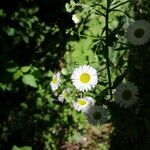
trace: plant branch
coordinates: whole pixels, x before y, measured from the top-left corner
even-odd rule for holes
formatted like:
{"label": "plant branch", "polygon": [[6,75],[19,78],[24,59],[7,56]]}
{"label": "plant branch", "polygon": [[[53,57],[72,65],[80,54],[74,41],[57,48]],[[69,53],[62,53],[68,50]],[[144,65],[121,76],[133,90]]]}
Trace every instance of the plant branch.
{"label": "plant branch", "polygon": [[81,37],[83,37],[87,38],[88,37],[98,40],[100,38],[97,38],[94,36],[89,35],[81,34],[75,31],[73,31],[75,34]]}
{"label": "plant branch", "polygon": [[128,0],[126,1],[121,3],[115,6],[108,10],[110,11],[114,10],[114,9],[119,7],[120,6],[125,4],[126,3],[131,2]]}
{"label": "plant branch", "polygon": [[107,5],[106,14],[105,21],[106,35],[106,43],[105,47],[106,53],[106,62],[107,66],[108,80],[109,84],[110,98],[111,101],[112,97],[112,90],[111,85],[112,87],[111,83],[112,85],[111,80],[110,66],[109,55],[109,49],[108,44],[109,32],[108,34],[109,30],[109,9],[110,5],[109,0],[107,0]]}

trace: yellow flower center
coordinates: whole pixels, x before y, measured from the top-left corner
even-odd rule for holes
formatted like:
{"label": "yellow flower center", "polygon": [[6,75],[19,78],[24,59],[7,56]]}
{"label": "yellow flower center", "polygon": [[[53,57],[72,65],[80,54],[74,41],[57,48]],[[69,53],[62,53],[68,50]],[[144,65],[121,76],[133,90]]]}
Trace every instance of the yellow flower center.
{"label": "yellow flower center", "polygon": [[122,95],[123,99],[128,100],[130,100],[132,97],[132,92],[129,90],[127,89],[123,91]]}
{"label": "yellow flower center", "polygon": [[136,38],[140,38],[143,37],[143,36],[145,33],[144,29],[140,28],[138,28],[134,31],[134,35]]}
{"label": "yellow flower center", "polygon": [[93,114],[93,118],[96,120],[102,119],[101,118],[101,113],[97,111],[98,112],[94,112]]}
{"label": "yellow flower center", "polygon": [[88,83],[90,80],[90,75],[87,73],[82,73],[80,76],[80,81],[83,83]]}
{"label": "yellow flower center", "polygon": [[84,105],[88,102],[86,100],[82,99],[80,99],[79,102],[80,105]]}
{"label": "yellow flower center", "polygon": [[56,84],[58,80],[57,79],[55,76],[52,81],[53,84]]}

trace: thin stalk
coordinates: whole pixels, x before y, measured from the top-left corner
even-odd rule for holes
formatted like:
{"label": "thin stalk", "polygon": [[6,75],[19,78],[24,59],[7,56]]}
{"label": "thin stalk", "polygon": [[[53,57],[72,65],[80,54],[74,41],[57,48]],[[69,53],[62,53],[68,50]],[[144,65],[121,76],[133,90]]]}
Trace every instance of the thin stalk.
{"label": "thin stalk", "polygon": [[97,37],[91,35],[87,35],[79,34],[78,32],[74,31],[73,32],[80,37],[85,37],[85,38],[89,37],[95,39],[95,40],[99,40],[99,38],[95,38]]}
{"label": "thin stalk", "polygon": [[111,10],[118,8],[120,6],[125,4],[126,3],[131,2],[128,0],[126,1],[125,1],[111,8],[109,11],[113,11]]}
{"label": "thin stalk", "polygon": [[109,32],[108,34],[109,28],[109,12],[110,4],[110,0],[107,0],[107,5],[106,14],[105,21],[106,35],[106,44],[105,48],[106,54],[106,59],[107,69],[108,79],[109,85],[110,97],[110,101],[112,98],[112,88],[111,77],[110,68],[109,53],[108,40]]}

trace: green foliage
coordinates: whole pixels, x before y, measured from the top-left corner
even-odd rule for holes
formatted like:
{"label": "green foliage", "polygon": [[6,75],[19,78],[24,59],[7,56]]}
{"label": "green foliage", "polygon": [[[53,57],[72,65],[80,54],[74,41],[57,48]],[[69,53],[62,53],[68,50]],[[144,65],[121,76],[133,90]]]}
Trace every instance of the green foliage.
{"label": "green foliage", "polygon": [[[60,148],[59,142],[67,141],[68,137],[67,135],[72,133],[73,129],[78,127],[77,123],[80,116],[76,116],[76,112],[72,112],[69,105],[65,106],[63,111],[60,104],[56,101],[56,97],[52,93],[49,84],[53,74],[52,72],[57,68],[61,68],[60,61],[64,54],[65,50],[65,43],[67,42],[67,38],[65,35],[65,29],[57,19],[61,19],[63,17],[55,18],[53,15],[54,11],[53,7],[57,7],[58,15],[64,15],[63,12],[63,8],[65,4],[60,4],[59,9],[54,2],[24,1],[16,2],[15,7],[13,5],[8,8],[8,5],[2,5],[0,12],[1,29],[0,32],[0,45],[2,50],[0,57],[0,70],[1,74],[0,79],[0,114],[1,118],[0,127],[0,149],[23,149],[32,149],[29,147],[21,147],[25,145],[30,145],[34,149],[55,149]],[[48,12],[44,10],[52,4],[52,9],[48,8]],[[80,125],[81,133],[84,129]],[[60,140],[62,141],[58,141],[60,134],[62,134]],[[67,22],[67,14],[64,18]],[[13,147],[14,144],[19,145]]]}
{"label": "green foliage", "polygon": [[14,146],[13,146],[12,150],[32,150],[32,148],[28,146],[24,146],[19,148],[20,147]]}
{"label": "green foliage", "polygon": [[23,83],[32,87],[37,87],[37,85],[36,80],[34,76],[30,74],[27,74],[23,76],[22,81]]}
{"label": "green foliage", "polygon": [[[107,120],[112,123],[115,128],[112,137],[117,135],[117,141],[123,140],[114,144],[115,150],[120,143],[124,142],[126,150],[130,144],[134,149],[138,148],[139,144],[134,144],[136,140],[139,141],[144,137],[143,135],[150,131],[149,127],[150,123],[148,119],[149,93],[147,83],[150,70],[144,66],[149,66],[149,55],[148,44],[143,46],[147,51],[137,52],[142,46],[138,48],[128,43],[125,36],[126,32],[126,27],[133,18],[133,7],[138,10],[134,14],[136,19],[149,18],[149,4],[145,7],[146,0],[137,4],[128,1],[106,0],[108,1],[96,0],[82,0],[74,1],[74,0],[63,2],[58,0],[52,1],[21,0],[14,5],[13,2],[6,2],[0,4],[0,45],[1,49],[0,64],[0,149],[25,150],[30,150],[34,149],[39,150],[63,149],[68,144],[78,144],[80,149],[90,149],[105,150],[109,149],[108,140],[109,131],[105,137],[97,128],[96,137],[92,136],[90,140],[81,142],[93,133],[92,127],[87,125],[87,121],[83,113],[79,113],[73,109],[73,104],[79,97],[88,96],[92,96],[96,101],[96,105],[103,105],[110,113]],[[124,109],[117,106],[114,102],[113,95],[116,87],[122,82],[128,79],[135,82],[140,89],[140,99],[138,104],[131,109]],[[75,68],[85,64],[90,65],[96,69],[98,73],[98,83],[92,91],[80,92],[75,88],[70,79],[70,77]],[[61,71],[61,79],[59,87],[56,91],[51,89],[51,83],[54,73]],[[71,18],[74,13],[81,19],[77,25]],[[59,97],[62,93],[64,89],[68,92],[64,98],[64,102],[59,101]],[[137,65],[144,68],[141,72],[134,67]],[[143,150],[145,150],[148,143],[145,142]],[[94,143],[97,138],[101,142]],[[137,79],[134,75],[137,74]],[[102,141],[103,137],[106,140]]]}

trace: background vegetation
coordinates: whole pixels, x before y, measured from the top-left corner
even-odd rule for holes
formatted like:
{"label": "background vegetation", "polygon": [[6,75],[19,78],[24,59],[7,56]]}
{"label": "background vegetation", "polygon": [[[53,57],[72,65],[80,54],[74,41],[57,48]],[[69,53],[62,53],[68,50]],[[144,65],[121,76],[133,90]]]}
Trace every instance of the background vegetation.
{"label": "background vegetation", "polygon": [[[120,11],[115,11],[110,14],[109,19],[110,30],[109,39],[107,43],[109,50],[112,86],[113,88],[125,78],[127,69],[129,73],[127,77],[141,87],[142,95],[142,105],[140,104],[131,110],[124,109],[117,107],[115,104],[107,105],[110,110],[111,118],[109,122],[99,127],[93,127],[88,124],[83,114],[77,112],[73,109],[71,104],[72,100],[68,99],[69,103],[66,102],[62,103],[57,100],[57,95],[63,89],[67,87],[72,88],[72,96],[75,97],[75,91],[69,81],[70,75],[76,66],[83,64],[89,64],[98,70],[100,77],[100,84],[94,92],[95,98],[99,100],[97,103],[103,102],[108,103],[103,101],[108,95],[108,83],[106,67],[106,54],[103,50],[105,45],[98,40],[101,38],[105,23],[104,17],[97,15],[96,10],[102,10],[93,5],[98,0],[79,0],[77,8],[74,1],[58,0],[53,1],[43,0],[16,0],[10,1],[6,0],[0,3],[0,97],[0,149],[7,150],[51,150],[66,149],[70,150],[79,149],[104,150],[113,149],[126,150],[130,149],[137,150],[149,150],[150,146],[149,141],[150,124],[149,119],[149,86],[147,86],[150,70],[147,70],[149,63],[148,55],[145,60],[146,53],[142,53],[133,56],[128,50],[135,50],[135,47],[126,45],[125,29],[131,20],[144,18],[150,20],[148,2],[144,1],[135,3],[128,3],[119,7]],[[50,86],[50,82],[55,71],[60,71],[65,78],[62,82],[63,85],[58,93],[53,93]],[[80,24],[75,24],[71,18],[74,13],[80,15]],[[140,71],[133,68],[133,64],[138,63],[147,66]],[[99,0],[100,4],[104,5],[107,3]],[[134,113],[140,109],[141,111],[137,114]],[[148,43],[144,48],[148,50]],[[142,55],[143,59],[138,58]],[[140,75],[138,79],[136,75]]]}

